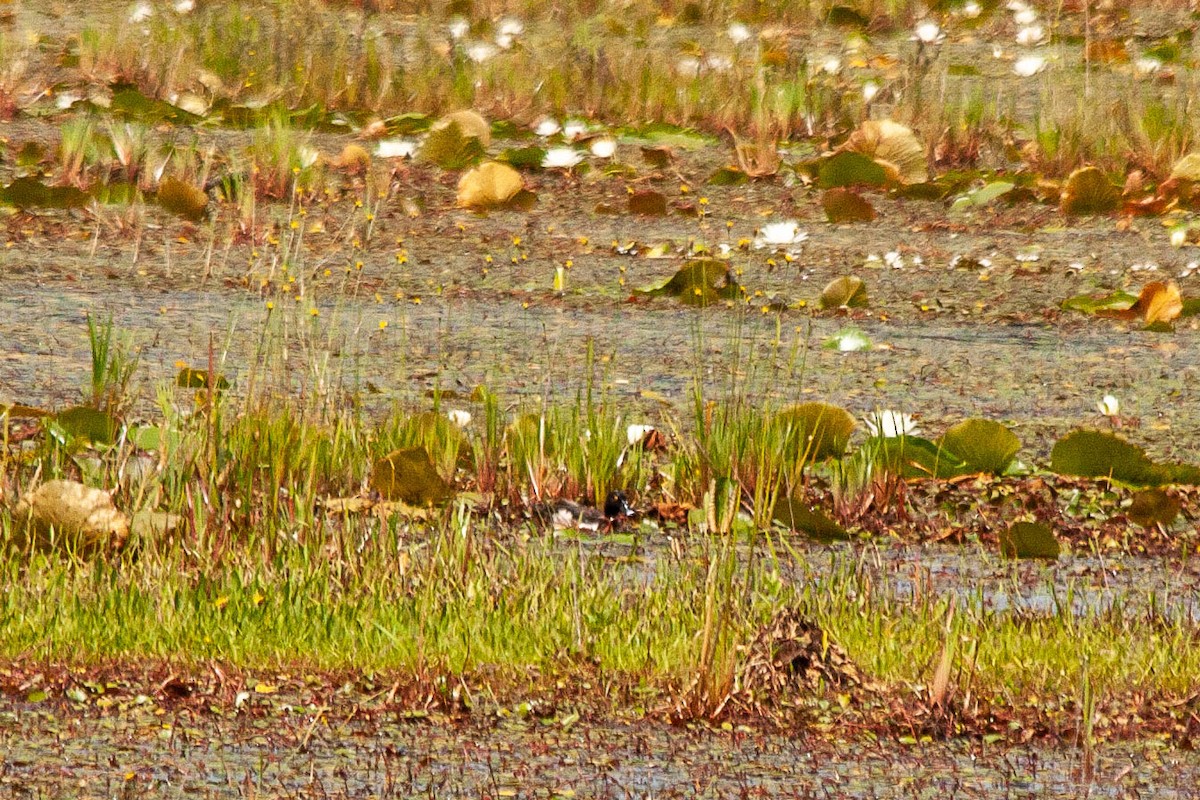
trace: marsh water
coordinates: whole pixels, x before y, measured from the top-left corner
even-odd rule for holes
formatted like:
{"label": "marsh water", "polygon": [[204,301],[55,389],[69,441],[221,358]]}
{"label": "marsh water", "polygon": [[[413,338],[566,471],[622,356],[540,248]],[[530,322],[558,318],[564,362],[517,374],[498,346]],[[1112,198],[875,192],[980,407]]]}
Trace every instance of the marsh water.
{"label": "marsh water", "polygon": [[1076,748],[993,748],[980,744],[834,745],[808,733],[791,736],[645,723],[576,723],[522,719],[450,725],[380,718],[369,721],[299,712],[278,718],[155,715],[149,711],[93,718],[22,708],[0,714],[0,794],[17,798],[182,797],[406,798],[439,797],[743,798],[747,797],[826,798],[1194,798],[1200,795],[1200,757],[1152,742],[1099,748],[1089,764]]}

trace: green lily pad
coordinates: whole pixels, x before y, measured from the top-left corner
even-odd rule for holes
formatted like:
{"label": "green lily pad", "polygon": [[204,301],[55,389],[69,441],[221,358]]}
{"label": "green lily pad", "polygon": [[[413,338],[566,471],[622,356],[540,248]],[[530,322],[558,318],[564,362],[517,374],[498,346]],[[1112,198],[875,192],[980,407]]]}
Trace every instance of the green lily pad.
{"label": "green lily pad", "polygon": [[135,87],[129,84],[118,84],[113,87],[112,99],[108,110],[113,116],[151,124],[166,122],[178,125],[195,125],[201,122],[204,118],[164,101],[148,97]]}
{"label": "green lily pad", "polygon": [[[200,389],[210,388],[210,373],[206,370],[182,367],[176,377],[176,385],[181,388]],[[230,384],[223,375],[217,374],[215,388],[219,391],[227,390]]]}
{"label": "green lily pad", "polygon": [[1074,171],[1069,177],[1061,195],[1060,206],[1064,213],[1074,215],[1092,215],[1109,213],[1119,206],[1121,199],[1120,191],[1098,167],[1088,166]]}
{"label": "green lily pad", "polygon": [[745,172],[733,167],[724,167],[719,169],[708,179],[707,184],[715,186],[724,186],[739,185],[749,182],[749,177]]}
{"label": "green lily pad", "polygon": [[429,129],[432,121],[428,114],[417,112],[410,112],[387,118],[383,122],[388,136],[407,136],[423,132]]}
{"label": "green lily pad", "polygon": [[715,139],[696,130],[666,123],[652,123],[621,137],[624,143],[648,145],[654,147],[677,148],[687,150],[698,150],[716,143]]}
{"label": "green lily pad", "polygon": [[973,471],[964,461],[944,447],[928,439],[913,435],[904,435],[895,437],[876,437],[863,444],[864,451],[871,452],[876,463],[884,466],[906,479],[921,479],[926,478],[947,479],[969,474]]}
{"label": "green lily pad", "polygon": [[629,195],[628,200],[628,208],[631,213],[641,216],[663,216],[667,214],[667,202],[665,197],[662,193],[652,190],[642,190]]}
{"label": "green lily pad", "polygon": [[164,209],[171,213],[193,222],[198,222],[205,217],[209,199],[207,194],[201,189],[183,181],[169,177],[162,180],[157,193],[157,202]]}
{"label": "green lily pad", "polygon": [[741,288],[734,278],[727,262],[716,259],[702,258],[689,261],[671,277],[658,284],[635,290],[635,294],[650,296],[669,296],[678,298],[683,304],[705,306],[719,301],[738,298],[741,294]]}
{"label": "green lily pad", "polygon": [[1152,461],[1142,448],[1110,432],[1095,430],[1077,430],[1068,434],[1057,442],[1051,452],[1051,469],[1058,474],[1109,479],[1136,486],[1156,486],[1166,484],[1200,485],[1200,466],[1181,463],[1158,464]]}
{"label": "green lily pad", "polygon": [[537,171],[541,170],[543,161],[546,155],[546,149],[538,146],[528,146],[517,148],[510,148],[501,152],[497,160],[508,164],[516,168]]}
{"label": "green lily pad", "polygon": [[822,195],[821,202],[829,223],[869,222],[875,220],[875,211],[871,203],[857,193],[850,189],[841,187],[827,189]]}
{"label": "green lily pad", "polygon": [[846,353],[863,351],[871,349],[872,343],[868,336],[860,329],[853,326],[849,326],[838,331],[824,341],[822,345],[824,349]]}
{"label": "green lily pad", "polygon": [[89,195],[74,186],[48,186],[34,177],[23,177],[17,179],[0,191],[0,203],[22,209],[43,208],[63,209],[85,207],[90,201]]}
{"label": "green lily pad", "polygon": [[806,535],[812,539],[821,543],[829,543],[837,541],[847,541],[850,537],[848,532],[823,512],[796,498],[786,496],[782,496],[777,500],[772,513],[772,520],[783,526]]}
{"label": "green lily pad", "polygon": [[865,284],[861,279],[855,276],[842,276],[831,281],[824,287],[819,299],[819,305],[821,309],[852,308],[863,308],[868,306],[868,299]]}
{"label": "green lily pad", "polygon": [[420,160],[432,163],[445,170],[461,169],[479,162],[485,155],[484,145],[477,137],[465,135],[457,121],[452,121],[443,127],[430,131],[419,153]]}
{"label": "green lily pad", "polygon": [[775,417],[774,424],[783,436],[783,453],[788,461],[816,462],[832,458],[840,458],[844,455],[852,432],[856,424],[854,417],[846,410],[836,405],[817,401],[812,401],[786,408]]}
{"label": "green lily pad", "polygon": [[976,190],[970,192],[956,199],[950,208],[951,212],[960,212],[985,206],[1012,191],[1015,187],[1014,183],[1006,181],[994,181]]}
{"label": "green lily pad", "polygon": [[1012,463],[1021,445],[1020,439],[1002,424],[986,419],[971,419],[959,423],[946,431],[941,440],[942,447],[959,458],[971,469],[997,475],[1004,473]]}
{"label": "green lily pad", "polygon": [[417,506],[439,505],[452,497],[451,487],[437,472],[425,447],[409,447],[393,451],[374,463],[369,481],[369,486],[388,501],[399,501]]}
{"label": "green lily pad", "polygon": [[1138,491],[1133,495],[1131,503],[1125,513],[1129,520],[1143,527],[1161,526],[1165,528],[1171,524],[1178,516],[1181,510],[1181,504],[1179,500],[1160,488],[1151,488]]}
{"label": "green lily pad", "polygon": [[844,151],[835,154],[824,160],[819,167],[817,183],[820,188],[827,189],[859,185],[882,186],[887,183],[887,173],[885,168],[869,157],[856,152]]}
{"label": "green lily pad", "polygon": [[1061,303],[1061,309],[1077,311],[1088,314],[1095,314],[1102,311],[1122,311],[1130,309],[1138,300],[1138,296],[1122,290],[1118,290],[1110,294],[1102,296],[1090,295],[1079,295],[1069,298]]}
{"label": "green lily pad", "polygon": [[54,425],[63,433],[77,441],[106,445],[114,442],[120,427],[119,423],[112,415],[89,406],[75,406],[57,413],[52,419]]}
{"label": "green lily pad", "polygon": [[1060,555],[1061,547],[1051,527],[1047,524],[1034,522],[1016,522],[1008,529],[1000,533],[999,538],[1001,553],[1008,558],[1034,558],[1056,560]]}

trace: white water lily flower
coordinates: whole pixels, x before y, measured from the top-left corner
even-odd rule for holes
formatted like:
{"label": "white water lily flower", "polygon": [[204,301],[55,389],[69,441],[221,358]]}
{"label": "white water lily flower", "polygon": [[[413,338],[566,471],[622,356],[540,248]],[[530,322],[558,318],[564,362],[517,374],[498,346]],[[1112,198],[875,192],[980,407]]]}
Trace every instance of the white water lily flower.
{"label": "white water lily flower", "polygon": [[549,117],[543,117],[537,124],[534,129],[535,135],[545,138],[553,136],[561,131],[561,127],[557,121]]}
{"label": "white water lily flower", "polygon": [[600,158],[611,158],[615,155],[617,143],[614,138],[602,137],[592,141],[590,145],[590,150],[593,156]]}
{"label": "white water lily flower", "polygon": [[497,45],[490,42],[481,41],[469,43],[466,47],[465,50],[469,59],[476,63],[483,63],[495,56],[501,50]]}
{"label": "white water lily flower", "polygon": [[413,158],[417,149],[417,143],[415,140],[400,138],[380,140],[376,148],[376,156],[380,158]]}
{"label": "white water lily flower", "polygon": [[868,350],[872,347],[870,340],[864,332],[853,326],[840,330],[822,344],[825,348],[847,353]]}
{"label": "white water lily flower", "polygon": [[960,12],[963,16],[969,19],[974,19],[980,16],[983,10],[981,5],[975,0],[970,0],[961,7]]}
{"label": "white water lily flower", "polygon": [[511,37],[519,36],[525,32],[525,24],[519,19],[512,17],[505,17],[498,22],[497,30],[498,34]]}
{"label": "white water lily flower", "polygon": [[448,26],[449,33],[452,39],[458,40],[464,37],[470,31],[470,26],[467,20],[460,17],[451,20]]}
{"label": "white water lily flower", "polygon": [[727,56],[719,55],[710,55],[703,62],[704,67],[710,71],[718,73],[729,72],[733,67],[733,60]]}
{"label": "white water lily flower", "polygon": [[181,15],[186,15],[195,9],[195,0],[178,0],[173,7],[175,12]]}
{"label": "white water lily flower", "polygon": [[151,5],[145,1],[136,5],[132,10],[128,19],[130,24],[138,24],[146,21],[154,14],[153,9]]}
{"label": "white water lily flower", "polygon": [[863,419],[872,437],[893,438],[919,433],[919,429],[910,414],[892,410],[879,410]]}
{"label": "white water lily flower", "polygon": [[1146,57],[1137,59],[1134,64],[1135,73],[1139,75],[1148,75],[1156,73],[1162,68],[1163,62],[1158,59],[1150,57]]}
{"label": "white water lily flower", "polygon": [[883,259],[884,263],[890,268],[899,270],[904,268],[905,264],[904,256],[898,251],[891,251],[884,254]]}
{"label": "white water lily flower", "polygon": [[299,165],[302,169],[306,169],[316,164],[320,156],[319,152],[316,148],[305,145],[300,145],[296,151],[296,157]]}
{"label": "white water lily flower", "polygon": [[569,147],[550,148],[542,159],[541,166],[546,169],[569,169],[579,164],[583,159],[583,155],[573,148]]}
{"label": "white water lily flower", "polygon": [[69,92],[63,92],[56,95],[55,100],[55,105],[57,109],[62,110],[68,109],[76,102],[82,99],[80,95]]}
{"label": "white water lily flower", "polygon": [[568,141],[575,141],[587,133],[587,122],[580,120],[574,119],[565,121],[562,130],[563,136]]}
{"label": "white water lily flower", "polygon": [[1046,65],[1046,59],[1040,56],[1032,55],[1017,60],[1014,64],[1013,72],[1022,77],[1030,77],[1042,71]]}
{"label": "white water lily flower", "polygon": [[510,35],[501,33],[496,35],[495,40],[495,44],[500,48],[506,50],[510,49],[516,38]]}
{"label": "white water lily flower", "polygon": [[754,240],[754,249],[762,249],[766,247],[784,247],[803,243],[808,237],[808,233],[800,230],[796,221],[781,221],[767,224],[760,229]]}
{"label": "white water lily flower", "polygon": [[1016,41],[1019,45],[1026,46],[1036,45],[1045,39],[1045,29],[1040,25],[1032,25],[1022,28],[1016,35]]}
{"label": "white water lily flower", "polygon": [[456,426],[460,428],[464,428],[469,425],[472,419],[472,415],[467,411],[459,409],[451,409],[446,412],[447,418]]}
{"label": "white water lily flower", "polygon": [[864,102],[869,102],[875,98],[880,90],[880,85],[873,81],[867,81],[862,88],[862,94]]}
{"label": "white water lily flower", "polygon": [[698,77],[702,65],[699,58],[692,56],[685,55],[678,58],[674,66],[676,73],[682,76],[693,77]]}
{"label": "white water lily flower", "polygon": [[1181,271],[1179,276],[1181,279],[1190,277],[1200,269],[1200,262],[1193,261],[1187,263]]}
{"label": "white water lily flower", "polygon": [[631,446],[635,445],[644,440],[646,436],[656,430],[654,426],[642,424],[630,424],[627,428],[627,443]]}
{"label": "white water lily flower", "polygon": [[741,44],[751,38],[752,34],[747,26],[739,22],[733,22],[728,28],[726,33],[735,45]]}
{"label": "white water lily flower", "polygon": [[841,70],[842,64],[841,60],[837,56],[832,56],[824,60],[821,66],[821,70],[830,75],[835,75]]}
{"label": "white water lily flower", "polygon": [[1038,15],[1036,10],[1030,7],[1026,6],[1014,12],[1014,21],[1017,25],[1024,26],[1031,25],[1037,21]]}
{"label": "white water lily flower", "polygon": [[1097,402],[1096,407],[1100,414],[1107,417],[1114,417],[1120,412],[1120,402],[1114,395],[1106,394]]}
{"label": "white water lily flower", "polygon": [[926,20],[917,25],[915,31],[914,39],[924,44],[937,44],[942,42],[945,37],[944,33],[936,22]]}

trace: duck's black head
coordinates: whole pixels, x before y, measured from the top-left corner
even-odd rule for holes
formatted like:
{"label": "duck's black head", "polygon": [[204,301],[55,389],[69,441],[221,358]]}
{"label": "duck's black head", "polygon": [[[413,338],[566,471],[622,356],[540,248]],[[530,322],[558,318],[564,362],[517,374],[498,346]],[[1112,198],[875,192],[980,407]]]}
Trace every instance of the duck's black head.
{"label": "duck's black head", "polygon": [[615,519],[621,517],[630,517],[636,514],[630,505],[624,492],[619,490],[614,490],[607,495],[603,510],[604,516],[610,519]]}

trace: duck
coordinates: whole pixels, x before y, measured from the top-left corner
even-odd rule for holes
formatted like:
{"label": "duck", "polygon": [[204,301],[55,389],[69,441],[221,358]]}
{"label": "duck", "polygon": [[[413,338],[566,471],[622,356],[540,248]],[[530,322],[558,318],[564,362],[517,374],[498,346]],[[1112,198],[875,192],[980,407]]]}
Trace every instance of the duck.
{"label": "duck", "polygon": [[636,515],[635,510],[630,506],[624,491],[614,490],[607,494],[602,510],[568,500],[559,500],[550,506],[550,518],[555,530],[568,530],[572,529],[594,531],[611,528],[625,519]]}

